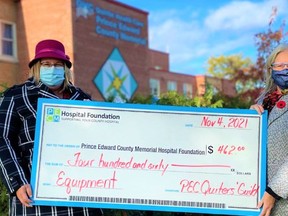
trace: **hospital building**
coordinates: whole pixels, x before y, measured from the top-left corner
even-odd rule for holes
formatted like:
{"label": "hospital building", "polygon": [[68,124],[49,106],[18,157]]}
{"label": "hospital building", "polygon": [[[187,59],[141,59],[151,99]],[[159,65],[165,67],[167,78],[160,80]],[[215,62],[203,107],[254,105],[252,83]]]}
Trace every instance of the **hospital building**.
{"label": "hospital building", "polygon": [[[93,99],[104,101],[111,97],[119,97],[130,99],[136,95],[148,96],[152,94],[158,96],[168,91],[175,91],[189,97],[202,96],[205,92],[205,84],[209,79],[204,74],[195,76],[184,74],[179,71],[170,71],[169,64],[169,53],[157,50],[150,49],[148,35],[149,29],[148,20],[149,12],[115,1],[106,0],[0,0],[0,86],[0,90],[6,87],[23,82],[27,79],[29,72],[28,62],[34,58],[36,44],[42,39],[56,39],[63,43],[73,65],[72,69],[75,84],[91,95]],[[213,80],[218,90],[231,94],[235,94],[234,86],[226,80]]]}

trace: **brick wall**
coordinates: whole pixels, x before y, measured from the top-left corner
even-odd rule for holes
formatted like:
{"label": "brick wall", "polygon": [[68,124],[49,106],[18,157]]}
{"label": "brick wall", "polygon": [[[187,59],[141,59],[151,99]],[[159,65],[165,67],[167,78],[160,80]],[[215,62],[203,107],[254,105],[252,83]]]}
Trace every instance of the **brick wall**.
{"label": "brick wall", "polygon": [[[14,59],[9,59],[9,60],[0,57],[0,67],[1,71],[0,76],[0,84],[9,86],[13,85],[18,82],[18,75],[19,71],[18,58]],[[10,22],[15,24],[17,21],[17,12],[16,10],[17,4],[15,1],[7,0],[1,0],[0,3],[0,19],[1,21],[10,23]],[[4,88],[0,87],[0,91],[4,91]]]}
{"label": "brick wall", "polygon": [[29,61],[34,58],[36,44],[41,40],[46,39],[55,39],[60,41],[64,44],[67,53],[73,62],[72,23],[72,9],[71,0],[63,0],[51,3],[51,0],[22,0],[18,2],[18,33],[19,55],[20,69],[22,73],[22,80],[26,80],[29,70],[28,65]]}
{"label": "brick wall", "polygon": [[148,64],[150,68],[158,69],[159,71],[159,69],[163,71],[167,71],[168,72],[170,68],[169,67],[169,54],[167,53],[162,52],[154,50],[149,50],[148,60],[149,60]]}

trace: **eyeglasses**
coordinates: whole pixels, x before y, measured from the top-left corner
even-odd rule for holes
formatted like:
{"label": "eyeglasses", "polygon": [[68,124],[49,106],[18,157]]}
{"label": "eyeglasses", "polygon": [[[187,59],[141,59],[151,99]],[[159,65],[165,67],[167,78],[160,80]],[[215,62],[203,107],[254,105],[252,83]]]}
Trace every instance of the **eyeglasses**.
{"label": "eyeglasses", "polygon": [[54,64],[50,62],[40,62],[42,67],[46,68],[50,68],[54,66],[54,67],[58,69],[62,69],[64,66],[65,65],[61,62],[54,63]]}
{"label": "eyeglasses", "polygon": [[285,67],[288,68],[288,63],[284,63],[280,62],[282,63],[275,63],[271,64],[272,69],[279,71],[285,69]]}

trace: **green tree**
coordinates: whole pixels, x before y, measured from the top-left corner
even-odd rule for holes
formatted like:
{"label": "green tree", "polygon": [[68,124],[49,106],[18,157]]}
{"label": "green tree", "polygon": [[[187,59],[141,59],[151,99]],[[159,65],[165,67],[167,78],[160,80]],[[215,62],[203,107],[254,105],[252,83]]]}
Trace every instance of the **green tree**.
{"label": "green tree", "polygon": [[218,57],[211,57],[208,61],[208,74],[210,74],[214,77],[220,79],[224,79],[229,80],[234,83],[237,94],[240,94],[252,88],[253,88],[255,80],[247,79],[248,80],[238,79],[238,75],[237,75],[239,71],[248,71],[253,65],[251,59],[242,57],[242,55],[238,54],[237,55],[233,55],[227,56],[222,55]]}
{"label": "green tree", "polygon": [[0,183],[0,212],[4,214],[2,215],[8,215],[9,205],[8,206],[9,202],[8,204],[9,200],[8,202],[9,199],[8,194],[6,189],[2,183],[1,181]]}
{"label": "green tree", "polygon": [[8,87],[8,85],[6,83],[2,84],[0,82],[0,97],[3,97],[4,92]]}
{"label": "green tree", "polygon": [[[190,98],[183,95],[179,94],[175,91],[169,91],[161,95],[158,100],[154,102],[154,104],[161,105],[183,106],[200,107],[205,107],[218,108],[223,107],[223,103],[221,99],[217,100],[213,99],[213,91],[211,87],[212,86],[207,86],[206,92],[205,93],[202,97],[198,97]],[[142,96],[137,96],[131,100],[130,103],[139,103],[143,102],[146,104],[152,104],[153,102],[153,96],[144,97]]]}
{"label": "green tree", "polygon": [[248,58],[243,58],[242,55],[238,54],[237,55],[233,55],[227,56],[222,55],[217,57],[212,57],[208,59],[208,68],[207,72],[214,77],[222,79],[234,80],[235,75],[239,69],[244,69],[249,67],[252,66],[252,61]]}

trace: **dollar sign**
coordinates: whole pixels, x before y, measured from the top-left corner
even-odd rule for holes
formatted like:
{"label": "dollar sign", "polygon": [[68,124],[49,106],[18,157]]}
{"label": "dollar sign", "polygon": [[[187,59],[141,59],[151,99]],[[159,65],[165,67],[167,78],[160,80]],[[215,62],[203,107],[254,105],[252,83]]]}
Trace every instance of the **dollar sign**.
{"label": "dollar sign", "polygon": [[213,153],[213,146],[209,145],[211,146],[208,146],[208,153],[211,154]]}

